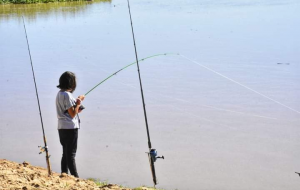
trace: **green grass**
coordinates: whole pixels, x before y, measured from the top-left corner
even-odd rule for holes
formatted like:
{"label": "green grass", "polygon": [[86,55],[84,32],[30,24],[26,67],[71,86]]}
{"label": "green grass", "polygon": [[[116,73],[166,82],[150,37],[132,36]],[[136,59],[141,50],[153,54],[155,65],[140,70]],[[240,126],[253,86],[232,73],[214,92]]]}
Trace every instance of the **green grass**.
{"label": "green grass", "polygon": [[142,187],[138,187],[131,189],[134,190],[145,190],[143,189],[152,190],[165,190],[163,189],[159,189],[152,187],[140,186]]}
{"label": "green grass", "polygon": [[90,178],[86,179],[92,181],[98,186],[101,187],[108,185],[108,182],[105,181],[105,182],[100,181],[100,179]]}
{"label": "green grass", "polygon": [[0,4],[11,4],[9,3],[14,4],[28,4],[43,3],[59,2],[64,2],[79,1],[89,1],[87,0],[0,0]]}
{"label": "green grass", "polygon": [[[105,186],[109,184],[107,181],[103,182],[99,179],[91,178],[86,179],[92,181],[98,186],[101,187]],[[131,190],[142,190],[146,188],[148,189],[146,190],[165,190],[163,189],[158,189],[150,187],[142,186],[140,187],[134,188]],[[121,188],[128,188],[121,185],[117,185]]]}

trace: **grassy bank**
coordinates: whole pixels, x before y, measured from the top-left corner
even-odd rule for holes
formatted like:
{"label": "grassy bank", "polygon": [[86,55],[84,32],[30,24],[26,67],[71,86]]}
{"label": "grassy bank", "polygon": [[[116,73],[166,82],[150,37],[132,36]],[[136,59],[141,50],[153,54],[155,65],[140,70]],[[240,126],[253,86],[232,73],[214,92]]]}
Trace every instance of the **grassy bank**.
{"label": "grassy bank", "polygon": [[[75,1],[79,1],[77,0],[1,0],[1,3],[4,4],[10,4],[8,3],[17,4],[26,4],[41,3],[57,2]],[[83,0],[79,0],[81,1]]]}
{"label": "grassy bank", "polygon": [[[93,1],[91,0],[0,0],[1,4],[28,4],[43,3],[59,2],[65,2],[80,1]],[[112,0],[103,0],[106,1],[110,2]]]}

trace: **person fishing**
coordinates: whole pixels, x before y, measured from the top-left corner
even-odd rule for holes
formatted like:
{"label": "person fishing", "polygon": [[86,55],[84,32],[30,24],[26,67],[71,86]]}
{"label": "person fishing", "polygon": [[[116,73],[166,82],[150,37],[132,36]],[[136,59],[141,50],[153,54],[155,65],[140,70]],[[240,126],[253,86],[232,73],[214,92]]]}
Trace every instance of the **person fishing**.
{"label": "person fishing", "polygon": [[72,94],[76,88],[76,77],[74,73],[69,71],[65,71],[59,79],[59,85],[57,86],[60,90],[56,97],[56,106],[58,122],[58,130],[61,146],[62,144],[63,152],[61,162],[61,173],[65,173],[68,174],[68,169],[72,175],[78,178],[79,176],[77,171],[75,159],[77,148],[78,134],[78,130],[80,127],[80,120],[78,115],[83,109],[81,102],[84,100],[85,96],[81,94],[76,100]]}

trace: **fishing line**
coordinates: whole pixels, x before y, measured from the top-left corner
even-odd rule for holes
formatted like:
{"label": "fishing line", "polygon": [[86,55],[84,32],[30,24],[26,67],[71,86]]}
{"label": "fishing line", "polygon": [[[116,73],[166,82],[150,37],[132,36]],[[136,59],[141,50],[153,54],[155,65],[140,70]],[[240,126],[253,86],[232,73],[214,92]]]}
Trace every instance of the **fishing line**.
{"label": "fishing line", "polygon": [[199,63],[199,62],[193,60],[181,54],[180,55],[180,56],[200,66],[220,76],[228,80],[253,92],[257,94],[274,102],[275,103],[280,105],[299,114],[300,114],[300,111],[294,109],[276,100],[261,93],[243,84],[220,73],[204,65]]}
{"label": "fishing line", "polygon": [[[163,97],[171,99],[175,101],[187,103],[191,104],[195,106],[195,105],[203,107],[206,107],[212,109],[223,111],[235,113],[244,115],[248,115],[249,116],[262,118],[266,119],[277,120],[277,118],[270,117],[261,115],[245,113],[243,112],[237,111],[226,109],[216,107],[208,105],[200,104],[194,103],[196,102],[191,102],[191,101],[180,98],[176,98],[172,96],[170,96],[155,92],[148,90],[146,92],[150,93]],[[128,86],[132,88],[136,88],[135,86],[123,83],[124,82],[119,82],[122,84]],[[203,120],[211,121],[211,120],[203,118],[205,119]]]}
{"label": "fishing line", "polygon": [[[161,54],[158,54],[143,58],[144,59],[137,60],[141,62],[151,58],[166,55],[177,55],[182,57],[187,60],[192,62],[212,72],[230,81],[259,95],[270,100],[275,103],[280,105],[293,111],[300,114],[300,112],[280,102],[261,93],[241,83],[222,74],[208,67],[181,54],[177,53],[165,53]],[[85,96],[87,95],[96,88],[103,83],[109,79],[114,76],[121,71],[137,63],[137,61],[132,63],[131,63],[122,68],[115,72],[110,75],[106,78],[100,82],[85,94]],[[237,113],[250,115],[260,117],[271,119],[277,119],[275,118],[274,118],[263,116],[256,115],[239,112],[230,110],[223,109],[221,110],[235,112]],[[215,109],[219,109],[220,108],[213,108]],[[206,106],[212,108],[211,106]],[[182,100],[185,101],[187,100]]]}
{"label": "fishing line", "polygon": [[30,60],[31,66],[33,77],[35,88],[36,96],[38,104],[39,111],[41,124],[42,128],[44,143],[44,147],[40,147],[41,152],[40,153],[40,154],[45,151],[46,155],[46,160],[48,171],[48,175],[50,175],[52,174],[50,162],[50,157],[48,152],[48,148],[44,128],[42,116],[40,105],[39,97],[38,94],[36,82],[34,71],[32,60],[29,44],[28,37],[27,38],[27,33],[25,25],[24,17],[22,15],[22,17],[24,28],[27,44]]}
{"label": "fishing line", "polygon": [[[208,105],[200,104],[183,99],[175,98],[171,96],[160,94],[150,91],[146,91],[152,93],[153,93],[162,97],[164,97],[172,99],[176,101],[178,101],[188,103],[194,106],[199,106],[208,108],[221,111],[229,112],[238,114],[247,115],[249,116],[262,118],[267,119],[275,120],[278,118],[274,118],[266,116],[254,114],[245,113],[243,112],[237,111],[226,109],[216,107]],[[208,122],[208,119],[204,119],[207,120]]]}
{"label": "fishing line", "polygon": [[[186,100],[176,98],[167,96],[162,94],[157,93],[147,90],[146,92],[154,94],[162,97],[166,97],[170,99],[172,99],[176,101],[186,102],[187,103],[192,103]],[[182,109],[172,105],[172,107],[178,110],[183,111],[190,115],[195,116],[206,121],[207,121],[217,124],[217,123],[211,120],[201,117],[198,116],[190,113]],[[134,89],[137,89],[137,87],[133,85],[124,83],[122,82],[117,82],[125,86],[127,86]],[[108,71],[102,69],[103,71],[108,73]]]}
{"label": "fishing line", "polygon": [[[175,98],[177,97],[170,96],[155,92],[148,90],[146,90],[147,93],[151,93],[158,96],[166,98],[171,99],[174,101],[186,103],[188,103],[195,106],[199,106],[208,108],[221,111],[229,112],[238,114],[245,115],[253,117],[257,117],[267,119],[273,120],[277,120],[277,118],[270,117],[261,115],[253,114],[237,111],[226,109],[216,107],[208,105],[195,103],[196,102],[191,102],[191,101],[180,98]],[[118,82],[121,84],[132,88],[136,89],[138,88],[132,85],[121,82]],[[211,120],[204,118],[202,119],[208,121],[215,123]],[[181,109],[174,106],[173,107],[179,110]],[[197,115],[191,114],[192,115],[196,116]]]}
{"label": "fishing line", "polygon": [[[197,104],[198,106],[207,107],[213,109],[235,113],[240,114],[246,115],[268,119],[277,119],[275,118],[259,115],[246,113],[237,111],[220,108],[214,107],[209,105]],[[90,90],[85,94],[85,96],[91,92],[100,85],[105,82],[109,79],[114,76],[121,71],[137,63],[136,61],[125,66],[117,71],[113,73],[103,80],[96,85]],[[164,53],[162,54],[157,54],[150,56],[144,58],[139,60],[141,62],[146,60],[152,58],[165,55],[177,55],[189,60],[189,61],[193,61],[192,60],[178,53]],[[147,90],[147,92],[153,93],[160,96],[169,98],[177,101],[186,102],[192,104],[196,104],[193,102],[191,102],[187,100],[176,98],[170,96],[164,95],[154,92]],[[213,70],[205,66],[208,70],[212,71]],[[223,76],[227,79],[229,77],[225,77],[227,76],[220,74]],[[130,86],[130,85],[122,83],[124,85]],[[130,87],[137,88],[133,86],[132,86]],[[214,71],[213,71],[215,73],[219,73]],[[108,71],[104,71],[107,72],[108,74]],[[245,86],[244,84],[243,86]],[[247,88],[249,88],[248,86]],[[232,80],[233,82],[233,79]]]}

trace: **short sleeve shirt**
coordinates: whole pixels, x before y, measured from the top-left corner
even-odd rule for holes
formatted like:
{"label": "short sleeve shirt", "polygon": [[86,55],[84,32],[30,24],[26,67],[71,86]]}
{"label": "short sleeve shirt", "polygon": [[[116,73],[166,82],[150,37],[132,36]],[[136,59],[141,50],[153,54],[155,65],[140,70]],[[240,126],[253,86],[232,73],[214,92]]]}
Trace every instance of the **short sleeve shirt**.
{"label": "short sleeve shirt", "polygon": [[70,116],[67,110],[72,107],[76,105],[76,100],[70,92],[64,91],[63,92],[62,90],[58,92],[56,99],[56,106],[58,122],[58,129],[75,129],[79,128],[79,125],[78,116],[76,116],[73,118]]}

